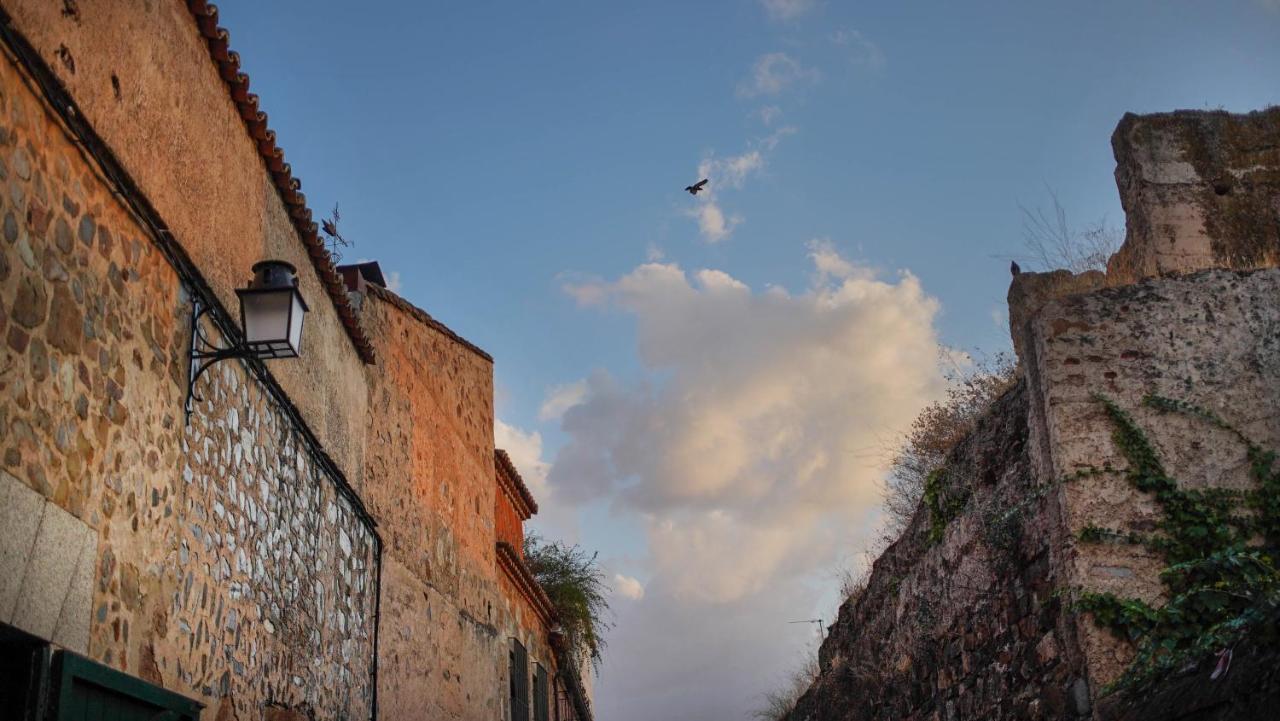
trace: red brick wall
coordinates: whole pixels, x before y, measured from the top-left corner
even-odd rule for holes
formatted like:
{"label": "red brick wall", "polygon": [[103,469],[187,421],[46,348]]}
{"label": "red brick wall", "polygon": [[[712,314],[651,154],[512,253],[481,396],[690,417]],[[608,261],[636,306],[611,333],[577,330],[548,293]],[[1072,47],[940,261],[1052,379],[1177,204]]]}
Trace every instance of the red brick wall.
{"label": "red brick wall", "polygon": [[511,499],[502,489],[500,483],[495,496],[495,508],[496,540],[508,543],[514,548],[523,559],[523,532],[522,519]]}

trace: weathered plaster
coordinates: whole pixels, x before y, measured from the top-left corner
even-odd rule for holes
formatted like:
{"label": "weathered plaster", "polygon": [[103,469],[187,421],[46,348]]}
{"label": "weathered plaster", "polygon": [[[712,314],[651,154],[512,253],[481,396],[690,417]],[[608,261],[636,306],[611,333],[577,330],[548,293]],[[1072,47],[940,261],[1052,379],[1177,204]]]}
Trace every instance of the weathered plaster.
{"label": "weathered plaster", "polygon": [[[493,445],[493,362],[384,289],[372,287],[360,301],[361,319],[380,361],[368,370],[368,444],[364,479],[358,490],[378,522],[386,544],[379,668],[380,703],[394,719],[395,709],[431,709],[430,718],[482,720],[508,715],[507,657],[511,639],[518,638],[528,648],[530,660],[554,669],[545,625],[498,567],[495,551],[497,506],[501,505]],[[520,533],[518,516],[505,518],[507,536]]]}
{"label": "weathered plaster", "polygon": [[[256,718],[268,703],[312,707],[319,718],[367,718],[370,708],[375,567],[373,535],[329,471],[305,452],[301,435],[268,391],[236,360],[218,365],[200,381],[203,397],[188,425],[182,423],[191,303],[173,268],[5,57],[0,63],[0,352],[0,464],[46,503],[10,620],[108,665],[201,700],[227,717]],[[91,539],[89,564],[70,550],[78,528]],[[77,593],[85,579],[92,594]]]}
{"label": "weathered plaster", "polygon": [[[251,137],[247,133],[184,1],[118,2],[114,0],[79,0],[76,14],[63,13],[63,3],[40,0],[11,0],[4,3],[17,29],[27,37],[71,93],[83,113],[162,216],[175,239],[198,266],[224,306],[234,313],[239,306],[233,290],[248,284],[252,263],[269,258],[284,259],[298,267],[301,291],[311,307],[304,335],[305,363],[273,364],[271,369],[347,478],[355,479],[362,471],[365,390],[362,365],[308,258]],[[58,54],[64,50],[73,60],[74,71]]]}

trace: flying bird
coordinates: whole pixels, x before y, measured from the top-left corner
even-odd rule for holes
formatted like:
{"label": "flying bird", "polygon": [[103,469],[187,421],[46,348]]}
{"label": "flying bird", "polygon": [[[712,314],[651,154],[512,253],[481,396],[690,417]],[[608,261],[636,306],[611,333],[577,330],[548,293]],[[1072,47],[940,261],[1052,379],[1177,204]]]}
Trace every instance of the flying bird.
{"label": "flying bird", "polygon": [[706,185],[709,181],[705,178],[694,184],[689,186],[684,189],[692,195],[696,196],[699,191],[703,190]]}
{"label": "flying bird", "polygon": [[1011,261],[1011,267],[1010,265],[1011,275],[1015,276],[1019,275],[1021,271],[1020,267],[1016,261]]}

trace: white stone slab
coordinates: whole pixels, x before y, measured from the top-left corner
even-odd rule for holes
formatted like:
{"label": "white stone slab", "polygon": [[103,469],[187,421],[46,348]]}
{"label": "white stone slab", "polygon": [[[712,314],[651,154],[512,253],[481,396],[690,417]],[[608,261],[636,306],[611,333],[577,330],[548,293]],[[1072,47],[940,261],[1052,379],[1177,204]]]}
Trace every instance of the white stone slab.
{"label": "white stone slab", "polygon": [[82,546],[75,570],[53,634],[53,642],[65,648],[88,655],[92,609],[94,572],[98,559],[98,535],[90,530],[82,539]]}
{"label": "white stone slab", "polygon": [[0,621],[11,623],[22,581],[35,540],[44,503],[43,497],[7,472],[0,471]]}
{"label": "white stone slab", "polygon": [[43,639],[51,639],[64,605],[87,535],[94,533],[89,527],[73,515],[50,503],[45,503],[36,538],[24,575],[11,624]]}

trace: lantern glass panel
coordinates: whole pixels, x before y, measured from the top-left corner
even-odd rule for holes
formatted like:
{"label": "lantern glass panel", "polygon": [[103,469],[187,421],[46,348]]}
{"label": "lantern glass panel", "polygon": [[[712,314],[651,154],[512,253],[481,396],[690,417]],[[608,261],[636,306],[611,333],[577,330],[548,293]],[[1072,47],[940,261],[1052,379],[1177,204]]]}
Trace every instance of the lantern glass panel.
{"label": "lantern glass panel", "polygon": [[305,304],[302,301],[301,294],[295,291],[291,293],[291,302],[290,325],[288,333],[289,346],[294,354],[301,354],[301,336],[304,316],[306,312]]}
{"label": "lantern glass panel", "polygon": [[246,292],[241,294],[242,310],[244,315],[245,335],[247,343],[260,357],[278,357],[282,351],[287,352],[290,338],[290,310],[294,303],[295,292],[291,288],[278,290]]}

